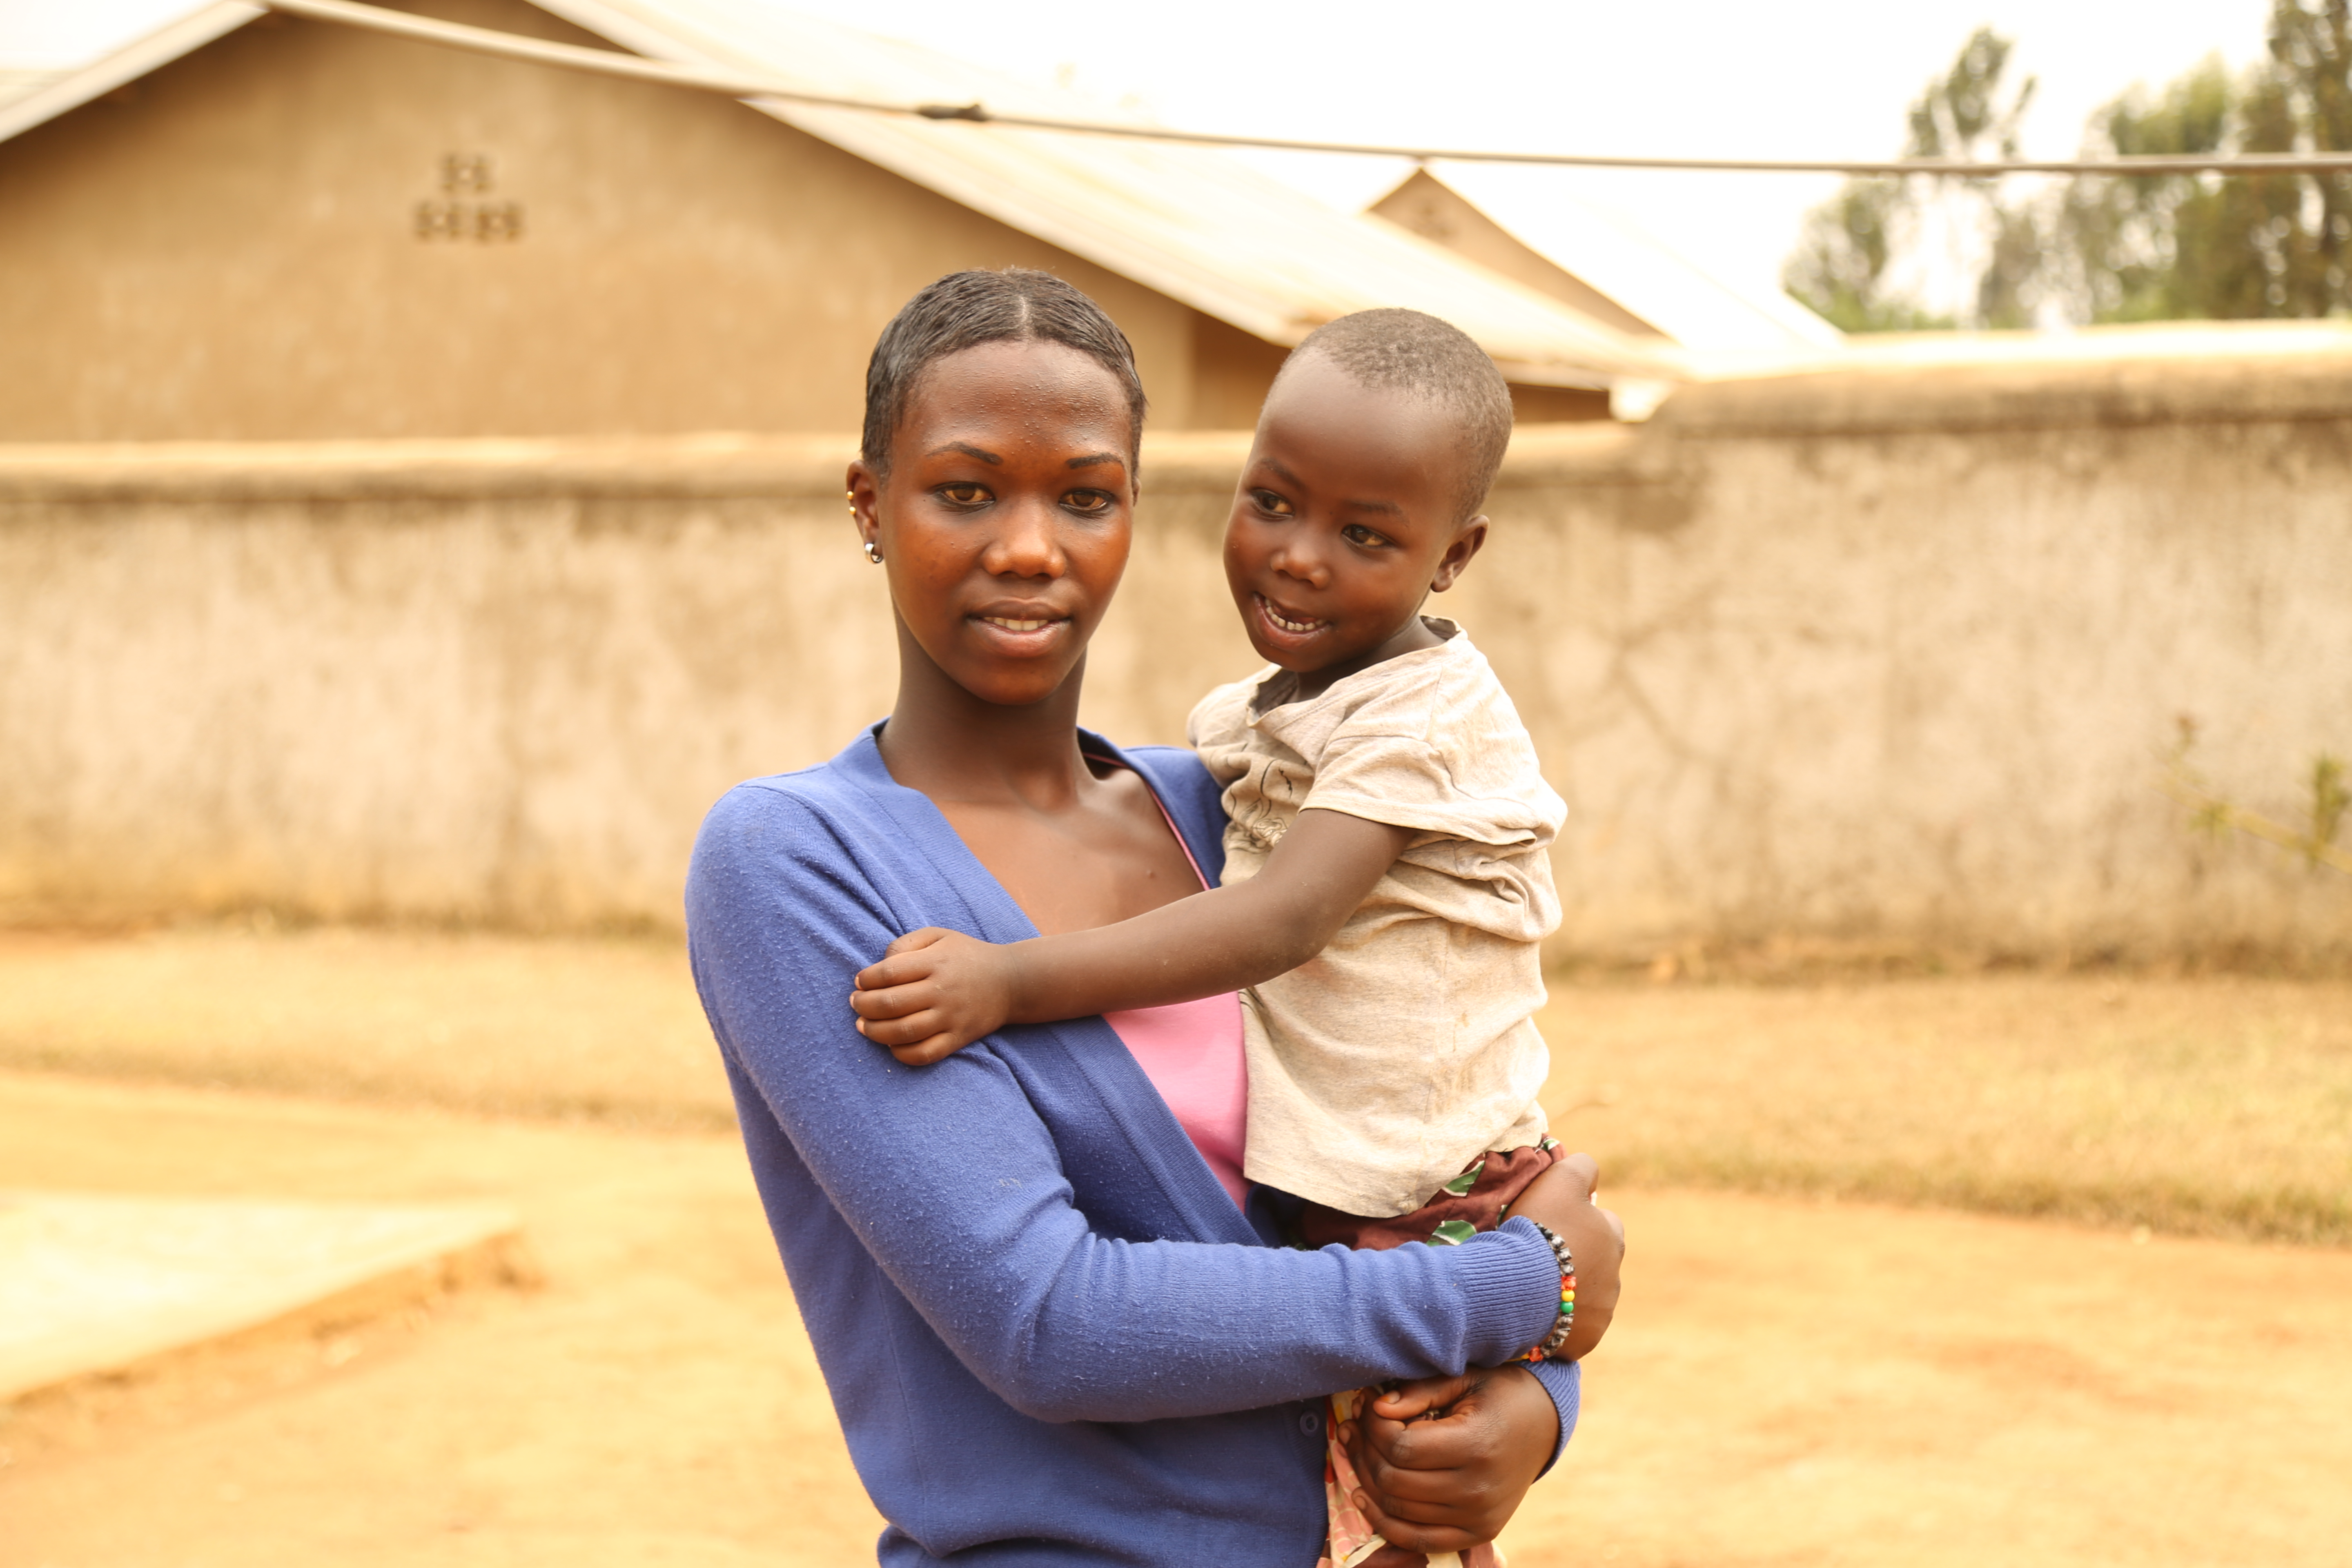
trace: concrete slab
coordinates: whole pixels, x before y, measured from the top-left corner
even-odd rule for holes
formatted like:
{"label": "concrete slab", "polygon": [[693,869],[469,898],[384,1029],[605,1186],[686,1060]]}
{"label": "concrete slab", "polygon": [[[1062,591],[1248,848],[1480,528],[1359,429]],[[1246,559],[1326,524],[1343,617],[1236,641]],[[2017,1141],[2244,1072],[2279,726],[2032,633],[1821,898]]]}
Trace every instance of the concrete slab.
{"label": "concrete slab", "polygon": [[406,1206],[179,1200],[0,1190],[0,1400],[254,1327],[371,1282],[513,1235],[518,1223],[510,1211],[492,1206]]}

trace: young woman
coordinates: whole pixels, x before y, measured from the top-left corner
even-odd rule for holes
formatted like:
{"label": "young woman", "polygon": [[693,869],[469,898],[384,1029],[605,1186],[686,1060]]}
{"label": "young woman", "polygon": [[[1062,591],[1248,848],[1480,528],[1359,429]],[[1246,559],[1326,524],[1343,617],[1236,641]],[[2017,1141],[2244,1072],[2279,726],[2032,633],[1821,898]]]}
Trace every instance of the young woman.
{"label": "young woman", "polygon": [[1311,1565],[1324,1541],[1322,1394],[1383,1380],[1415,1380],[1351,1434],[1368,1517],[1397,1548],[1444,1553],[1492,1538],[1573,1424],[1574,1364],[1495,1368],[1546,1338],[1559,1311],[1559,1260],[1531,1219],[1565,1237],[1579,1263],[1578,1314],[1605,1316],[1615,1300],[1617,1241],[1580,1156],[1530,1187],[1508,1225],[1454,1247],[1299,1253],[1274,1246],[1276,1194],[1240,1185],[1241,1034],[1230,997],[1102,1020],[1009,1027],[934,1068],[907,1068],[856,1033],[852,977],[902,932],[941,925],[998,942],[1112,923],[1196,892],[1218,874],[1222,826],[1215,785],[1186,752],[1119,749],[1076,728],[1085,650],[1127,563],[1143,398],[1126,339],[1085,296],[1040,273],[961,273],[926,289],[885,331],[869,371],[863,449],[848,480],[866,554],[887,570],[900,645],[900,689],[890,717],[824,766],[740,785],[714,808],[698,844],[686,898],[696,979],[732,1079],[754,1173],[862,1478],[887,1520],[883,1563]]}

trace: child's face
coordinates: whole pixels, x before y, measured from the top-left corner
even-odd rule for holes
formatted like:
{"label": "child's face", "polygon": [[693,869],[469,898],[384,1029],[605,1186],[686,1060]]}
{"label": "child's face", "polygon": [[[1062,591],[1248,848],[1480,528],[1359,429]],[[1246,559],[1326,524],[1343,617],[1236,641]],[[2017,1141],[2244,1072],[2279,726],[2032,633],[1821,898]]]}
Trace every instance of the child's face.
{"label": "child's face", "polygon": [[1389,657],[1414,634],[1426,594],[1449,588],[1486,538],[1486,519],[1459,520],[1461,430],[1443,407],[1390,391],[1367,388],[1317,356],[1291,367],[1268,396],[1235,500],[1223,550],[1228,581],[1253,645],[1261,657],[1286,669],[1336,678]]}

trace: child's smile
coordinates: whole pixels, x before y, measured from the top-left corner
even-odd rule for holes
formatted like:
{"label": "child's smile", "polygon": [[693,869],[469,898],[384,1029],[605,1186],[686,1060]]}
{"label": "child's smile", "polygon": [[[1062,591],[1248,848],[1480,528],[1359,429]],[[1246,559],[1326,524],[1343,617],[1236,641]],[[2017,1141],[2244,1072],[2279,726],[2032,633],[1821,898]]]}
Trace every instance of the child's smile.
{"label": "child's smile", "polygon": [[1271,635],[1304,640],[1318,632],[1329,628],[1333,623],[1289,610],[1261,594],[1253,594],[1252,597],[1257,609],[1269,626]]}
{"label": "child's smile", "polygon": [[1254,647],[1266,660],[1307,678],[1310,691],[1373,663],[1436,641],[1418,617],[1427,594],[1447,589],[1485,540],[1486,520],[1459,517],[1462,479],[1455,426],[1442,409],[1396,392],[1365,387],[1329,363],[1310,358],[1287,369],[1268,398],[1230,519],[1224,552],[1228,581]]}

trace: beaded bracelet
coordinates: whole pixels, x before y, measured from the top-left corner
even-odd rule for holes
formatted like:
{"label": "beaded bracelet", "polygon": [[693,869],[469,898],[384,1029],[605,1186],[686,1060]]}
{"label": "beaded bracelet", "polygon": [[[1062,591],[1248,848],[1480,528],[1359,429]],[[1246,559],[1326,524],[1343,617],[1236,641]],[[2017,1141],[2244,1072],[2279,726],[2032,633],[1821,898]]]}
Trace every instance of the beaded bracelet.
{"label": "beaded bracelet", "polygon": [[1559,1298],[1555,1325],[1544,1340],[1517,1359],[1527,1363],[1534,1364],[1557,1356],[1570,1336],[1575,1310],[1576,1277],[1572,1255],[1567,1244],[1557,1233],[1538,1222],[1530,1221],[1552,1250],[1559,1264],[1561,1275]]}

